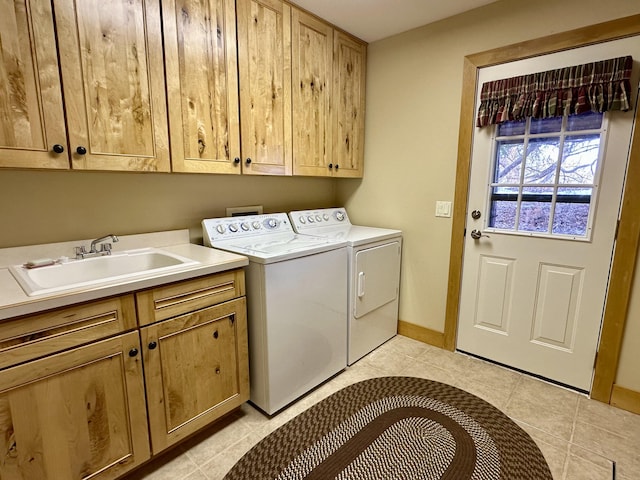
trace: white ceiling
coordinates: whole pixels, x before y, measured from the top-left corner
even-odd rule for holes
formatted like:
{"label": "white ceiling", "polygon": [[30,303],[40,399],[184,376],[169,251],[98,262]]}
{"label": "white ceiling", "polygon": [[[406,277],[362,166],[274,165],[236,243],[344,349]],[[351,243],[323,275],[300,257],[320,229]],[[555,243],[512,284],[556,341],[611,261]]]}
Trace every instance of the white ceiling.
{"label": "white ceiling", "polygon": [[296,4],[363,40],[371,42],[458,14],[491,3],[497,0],[291,0]]}

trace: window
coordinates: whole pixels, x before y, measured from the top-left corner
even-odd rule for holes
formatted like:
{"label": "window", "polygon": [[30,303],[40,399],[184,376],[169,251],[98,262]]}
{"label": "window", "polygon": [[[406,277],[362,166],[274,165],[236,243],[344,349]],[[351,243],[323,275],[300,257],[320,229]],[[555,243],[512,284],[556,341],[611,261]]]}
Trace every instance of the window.
{"label": "window", "polygon": [[579,115],[541,119],[530,118],[522,121],[501,123],[495,127],[494,152],[494,166],[491,173],[488,227],[497,231],[542,236],[559,236],[588,239],[590,234],[592,218],[592,206],[595,202],[606,127],[604,115],[599,113],[587,113]]}

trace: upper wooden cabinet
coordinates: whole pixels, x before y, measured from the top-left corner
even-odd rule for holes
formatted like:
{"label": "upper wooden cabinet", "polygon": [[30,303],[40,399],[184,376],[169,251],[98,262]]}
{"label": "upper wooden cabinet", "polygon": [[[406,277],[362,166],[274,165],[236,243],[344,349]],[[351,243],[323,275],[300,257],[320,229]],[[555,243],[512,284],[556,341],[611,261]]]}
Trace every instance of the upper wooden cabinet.
{"label": "upper wooden cabinet", "polygon": [[292,20],[293,41],[292,45],[293,121],[293,175],[303,175],[345,177],[361,177],[363,173],[365,87],[366,61],[366,44],[351,37],[313,16],[293,7]]}
{"label": "upper wooden cabinet", "polygon": [[[62,100],[61,86],[51,5],[46,1],[32,2],[28,0],[1,0],[2,19],[0,33],[0,167],[69,168],[69,155],[67,151],[67,138]],[[54,145],[56,150],[64,149],[59,154],[54,151]]]}
{"label": "upper wooden cabinet", "polygon": [[307,175],[324,176],[330,173],[328,166],[332,161],[332,127],[331,108],[333,81],[333,27],[293,7],[292,18],[292,69],[293,101],[292,105],[293,117],[293,174],[298,175]]}
{"label": "upper wooden cabinet", "polygon": [[334,79],[333,112],[334,117],[333,172],[336,177],[363,177],[364,149],[365,87],[366,77],[366,45],[339,31],[335,31],[334,38]]}
{"label": "upper wooden cabinet", "polygon": [[174,172],[362,177],[366,44],[337,30],[329,24],[281,0],[55,0],[0,0],[4,15],[0,31],[0,167]]}
{"label": "upper wooden cabinet", "polygon": [[291,127],[291,7],[279,0],[237,0],[238,22],[238,51],[240,86],[240,101],[243,174],[259,174],[290,175],[292,171]]}
{"label": "upper wooden cabinet", "polygon": [[72,168],[100,170],[170,171],[160,12],[159,0],[53,0],[58,38]]}
{"label": "upper wooden cabinet", "polygon": [[165,63],[168,98],[172,169],[179,172],[225,173],[241,173],[240,150],[235,4],[234,0],[206,0],[199,2],[184,0],[162,0],[164,30]]}

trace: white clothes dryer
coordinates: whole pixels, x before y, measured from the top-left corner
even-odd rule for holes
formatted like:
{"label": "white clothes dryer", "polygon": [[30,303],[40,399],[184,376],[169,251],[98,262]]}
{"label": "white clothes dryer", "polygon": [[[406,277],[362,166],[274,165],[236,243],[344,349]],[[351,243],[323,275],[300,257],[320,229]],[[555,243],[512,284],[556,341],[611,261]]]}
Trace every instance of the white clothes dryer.
{"label": "white clothes dryer", "polygon": [[346,241],[348,246],[348,366],[352,364],[397,334],[402,238],[401,230],[352,225],[344,207],[314,210],[293,211],[288,214],[297,233],[320,236],[337,241]]}
{"label": "white clothes dryer", "polygon": [[250,382],[250,401],[269,415],[273,414],[345,368],[347,364],[347,242],[343,240],[295,234],[286,213],[207,219],[202,221],[204,243],[208,246],[244,255],[249,258],[249,265],[245,268],[248,316]]}

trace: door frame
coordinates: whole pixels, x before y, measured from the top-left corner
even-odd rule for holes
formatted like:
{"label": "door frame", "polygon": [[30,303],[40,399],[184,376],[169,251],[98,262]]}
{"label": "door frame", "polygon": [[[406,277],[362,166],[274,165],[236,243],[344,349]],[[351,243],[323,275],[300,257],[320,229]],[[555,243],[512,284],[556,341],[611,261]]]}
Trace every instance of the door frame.
{"label": "door frame", "polygon": [[[471,154],[474,126],[478,69],[486,67],[622,38],[640,35],[640,14],[619,19],[465,56],[464,60],[461,105],[456,172],[447,296],[444,333],[444,349],[455,350],[460,300],[466,214],[468,202],[469,178],[471,167]],[[635,267],[640,235],[640,191],[625,188],[623,196],[607,297],[605,303],[603,323],[596,361],[594,381],[591,390],[592,398],[609,404],[617,370]],[[637,109],[625,184],[640,184],[640,109]]]}

